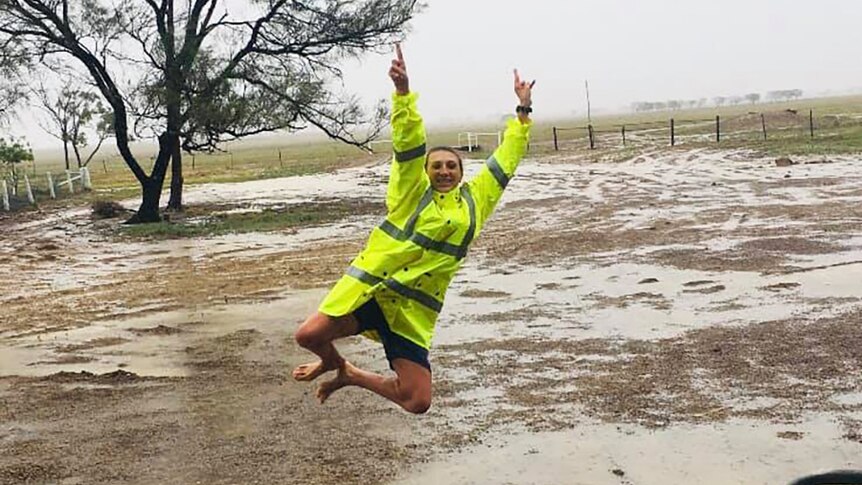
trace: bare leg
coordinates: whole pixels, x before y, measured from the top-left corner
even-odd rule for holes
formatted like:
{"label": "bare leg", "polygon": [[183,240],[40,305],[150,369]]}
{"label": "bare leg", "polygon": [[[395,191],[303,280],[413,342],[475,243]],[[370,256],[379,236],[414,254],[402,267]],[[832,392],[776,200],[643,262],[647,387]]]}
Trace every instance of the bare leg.
{"label": "bare leg", "polygon": [[346,362],[334,379],[322,383],[319,387],[317,393],[318,398],[322,404],[334,392],[343,387],[352,385],[367,389],[397,404],[409,412],[417,414],[422,414],[430,408],[432,392],[431,373],[428,369],[414,362],[399,357],[392,362],[397,377],[387,377],[360,369]]}
{"label": "bare leg", "polygon": [[295,339],[300,346],[314,353],[320,357],[320,361],[301,365],[294,369],[293,378],[299,381],[310,381],[315,379],[325,372],[341,368],[344,364],[344,360],[337,351],[332,342],[337,339],[356,334],[359,328],[357,320],[351,314],[340,317],[331,317],[322,313],[316,312],[307,319],[296,332]]}

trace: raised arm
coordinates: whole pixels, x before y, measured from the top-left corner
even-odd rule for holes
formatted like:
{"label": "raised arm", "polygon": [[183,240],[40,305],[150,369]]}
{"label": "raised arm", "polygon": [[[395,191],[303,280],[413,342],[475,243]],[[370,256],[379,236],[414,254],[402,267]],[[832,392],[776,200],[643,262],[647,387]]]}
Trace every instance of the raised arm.
{"label": "raised arm", "polygon": [[402,206],[405,200],[420,197],[428,183],[424,171],[424,158],[426,150],[426,135],[423,122],[416,105],[417,95],[410,92],[407,70],[400,44],[396,44],[396,58],[392,60],[389,75],[395,87],[391,118],[393,155],[386,201],[389,212],[395,212]]}
{"label": "raised arm", "polygon": [[482,224],[491,215],[504,190],[513,176],[527,148],[532,122],[530,117],[532,102],[531,95],[535,80],[531,82],[522,81],[516,68],[514,74],[514,90],[519,103],[516,109],[517,118],[512,118],[508,120],[502,144],[498,147],[479,172],[469,183],[470,189],[477,203],[477,212]]}

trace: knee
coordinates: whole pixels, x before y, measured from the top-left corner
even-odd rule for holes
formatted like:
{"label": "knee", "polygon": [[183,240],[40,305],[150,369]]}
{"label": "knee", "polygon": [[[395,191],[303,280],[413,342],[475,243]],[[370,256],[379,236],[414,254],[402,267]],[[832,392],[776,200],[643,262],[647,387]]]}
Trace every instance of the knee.
{"label": "knee", "polygon": [[409,400],[403,406],[405,410],[413,414],[424,414],[430,409],[431,405],[431,395],[415,395]]}
{"label": "knee", "polygon": [[294,335],[294,339],[298,345],[304,348],[309,348],[318,346],[320,343],[320,336],[314,321],[316,316],[317,315],[312,315],[298,328]]}

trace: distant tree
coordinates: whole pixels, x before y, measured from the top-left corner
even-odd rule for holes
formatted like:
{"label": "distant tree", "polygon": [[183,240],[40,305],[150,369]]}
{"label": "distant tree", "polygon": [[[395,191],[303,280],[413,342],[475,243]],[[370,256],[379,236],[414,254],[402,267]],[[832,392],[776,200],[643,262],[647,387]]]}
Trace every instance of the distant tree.
{"label": "distant tree", "polygon": [[795,99],[800,99],[803,95],[803,91],[798,89],[788,90],[788,96],[792,99],[797,100]]}
{"label": "distant tree", "polygon": [[34,159],[32,151],[30,147],[18,140],[12,139],[7,141],[6,139],[0,137],[0,164],[4,169],[12,178],[13,192],[17,194],[18,190],[19,174],[16,167],[21,163],[25,161],[31,161]]}
{"label": "distant tree", "polygon": [[720,107],[724,105],[727,101],[727,98],[722,96],[718,96],[713,98],[713,102],[716,107]]}
{"label": "distant tree", "polygon": [[[104,142],[112,134],[112,113],[105,107],[100,96],[90,91],[73,88],[69,87],[75,83],[71,80],[67,80],[59,93],[55,93],[44,85],[35,88],[34,95],[40,102],[42,110],[46,113],[48,120],[47,125],[42,124],[43,129],[63,143],[66,169],[70,169],[70,156],[69,149],[71,145],[79,168],[88,164]],[[95,147],[86,159],[82,159],[82,151],[88,143],[87,132],[95,133],[97,139]]]}
{"label": "distant tree", "polygon": [[741,96],[733,96],[729,98],[729,103],[734,106],[741,104],[744,100],[745,98]]}
{"label": "distant tree", "polygon": [[755,104],[760,101],[761,95],[758,93],[750,93],[746,95],[745,94],[745,99],[751,103],[751,104]]}
{"label": "distant tree", "polygon": [[697,102],[697,106],[698,108],[702,108],[706,106],[707,102],[707,98],[700,98]]}

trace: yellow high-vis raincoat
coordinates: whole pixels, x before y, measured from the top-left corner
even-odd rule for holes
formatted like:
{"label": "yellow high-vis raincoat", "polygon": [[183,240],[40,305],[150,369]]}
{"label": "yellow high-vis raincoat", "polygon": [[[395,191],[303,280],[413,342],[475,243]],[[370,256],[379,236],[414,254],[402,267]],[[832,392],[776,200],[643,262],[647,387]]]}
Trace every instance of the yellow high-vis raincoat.
{"label": "yellow high-vis raincoat", "polygon": [[[373,229],[365,249],[353,260],[345,274],[335,285],[320,305],[319,312],[331,316],[342,316],[353,312],[372,298],[376,299],[392,331],[426,349],[430,347],[436,321],[442,308],[446,290],[463,261],[469,247],[494,209],[523,155],[528,143],[531,123],[522,124],[517,118],[508,120],[503,142],[476,175],[468,182],[446,193],[434,192],[425,170],[426,136],[422,119],[416,107],[417,93],[404,95],[393,94],[393,106],[391,118],[394,158],[391,166],[386,198],[387,216],[383,223]],[[379,340],[374,330],[363,333],[368,337]]]}

